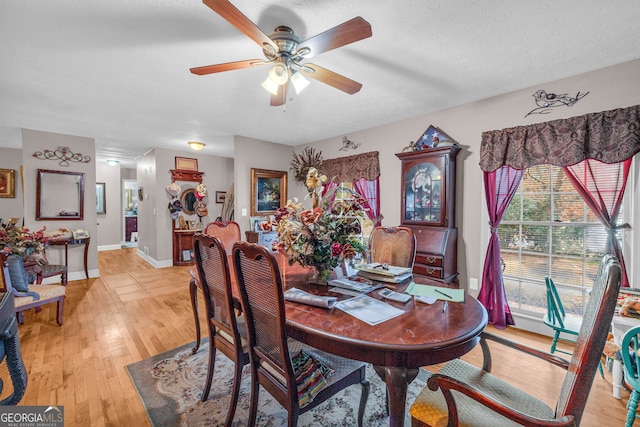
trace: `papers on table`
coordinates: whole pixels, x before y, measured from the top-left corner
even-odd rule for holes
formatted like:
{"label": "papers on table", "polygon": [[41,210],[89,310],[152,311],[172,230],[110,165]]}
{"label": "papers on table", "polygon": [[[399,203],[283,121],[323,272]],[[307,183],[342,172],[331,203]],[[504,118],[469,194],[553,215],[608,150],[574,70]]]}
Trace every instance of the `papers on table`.
{"label": "papers on table", "polygon": [[328,280],[327,284],[333,286],[350,290],[362,293],[366,293],[370,292],[375,289],[377,289],[382,286],[378,286],[372,285],[369,281],[368,283],[355,280],[351,280],[347,278],[341,278],[337,279]]}
{"label": "papers on table", "polygon": [[457,289],[424,285],[411,282],[405,291],[405,292],[412,295],[426,296],[446,301],[459,302],[464,302],[464,289]]}
{"label": "papers on table", "polygon": [[375,273],[371,273],[363,270],[357,272],[357,274],[368,279],[385,282],[392,283],[400,283],[409,278],[413,276],[411,272],[395,276],[389,276]]}
{"label": "papers on table", "polygon": [[333,308],[337,301],[337,297],[328,296],[324,296],[314,295],[302,290],[295,288],[291,288],[284,292],[284,296],[285,300],[290,301],[326,308]]}
{"label": "papers on table", "polygon": [[410,274],[412,269],[409,267],[400,267],[386,264],[376,263],[371,263],[365,264],[356,265],[356,269],[360,270],[360,272],[375,274],[377,275],[391,277],[403,275]]}
{"label": "papers on table", "polygon": [[374,298],[365,295],[361,295],[344,301],[338,302],[335,307],[371,325],[375,325],[403,314],[404,311]]}

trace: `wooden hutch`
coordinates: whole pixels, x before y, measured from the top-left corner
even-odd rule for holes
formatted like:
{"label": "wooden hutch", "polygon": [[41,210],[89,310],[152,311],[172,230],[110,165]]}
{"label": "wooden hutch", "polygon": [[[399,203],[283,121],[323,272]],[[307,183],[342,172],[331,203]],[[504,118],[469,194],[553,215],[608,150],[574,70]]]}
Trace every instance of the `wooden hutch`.
{"label": "wooden hutch", "polygon": [[[173,261],[174,266],[194,265],[195,261],[192,254],[193,250],[193,238],[196,232],[201,230],[189,230],[183,229],[179,226],[176,226],[176,220],[172,219],[172,231]],[[197,183],[194,186],[201,183],[204,172],[185,170],[171,169],[171,182],[182,181]],[[185,255],[187,250],[188,256]]]}
{"label": "wooden hutch", "polygon": [[413,272],[450,286],[458,286],[457,255],[457,229],[455,225],[456,175],[456,156],[460,149],[458,145],[443,146],[396,154],[402,163],[401,198],[401,225],[411,228],[416,236],[416,256]]}

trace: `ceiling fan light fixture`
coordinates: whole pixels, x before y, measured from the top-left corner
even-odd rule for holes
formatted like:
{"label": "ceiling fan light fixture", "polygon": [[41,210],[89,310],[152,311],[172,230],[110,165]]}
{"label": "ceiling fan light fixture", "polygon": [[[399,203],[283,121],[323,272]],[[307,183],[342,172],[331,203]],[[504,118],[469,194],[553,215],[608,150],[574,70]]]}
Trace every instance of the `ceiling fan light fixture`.
{"label": "ceiling fan light fixture", "polygon": [[197,141],[189,141],[188,144],[194,151],[198,151],[202,150],[205,146],[205,144],[201,142]]}
{"label": "ceiling fan light fixture", "polygon": [[283,63],[277,62],[269,71],[269,77],[272,81],[278,85],[283,85],[287,83],[289,76],[289,72],[287,67]]}
{"label": "ceiling fan light fixture", "polygon": [[303,76],[302,73],[298,72],[294,72],[291,77],[291,81],[297,94],[300,94],[310,83],[310,81]]}
{"label": "ceiling fan light fixture", "polygon": [[262,83],[262,87],[274,96],[277,95],[279,86],[278,84],[272,81],[270,77],[266,77],[268,78]]}

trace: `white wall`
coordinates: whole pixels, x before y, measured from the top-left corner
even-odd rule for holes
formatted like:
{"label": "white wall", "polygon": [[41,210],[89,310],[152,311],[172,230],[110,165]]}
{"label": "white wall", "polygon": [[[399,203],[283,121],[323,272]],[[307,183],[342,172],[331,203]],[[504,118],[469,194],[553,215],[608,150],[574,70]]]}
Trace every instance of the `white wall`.
{"label": "white wall", "polygon": [[[90,243],[87,263],[90,277],[99,277],[96,246],[97,236],[97,218],[95,206],[96,194],[95,188],[96,178],[95,145],[94,139],[90,138],[23,129],[22,134],[23,143],[22,162],[24,166],[24,186],[25,190],[24,209],[25,225],[30,228],[36,230],[46,226],[47,230],[54,230],[62,227],[72,230],[78,228],[86,229],[92,239]],[[35,221],[36,215],[36,178],[38,169],[67,171],[84,173],[84,220],[57,220]],[[58,147],[68,147],[74,153],[79,153],[92,159],[88,163],[70,162],[69,167],[61,166],[57,160],[43,160],[33,157],[34,152],[42,152],[46,149],[55,151]],[[83,246],[69,247],[68,267],[69,271],[69,280],[84,279]],[[47,255],[50,262],[54,264],[64,263],[64,251],[60,248],[47,248]]]}
{"label": "white wall", "polygon": [[[250,229],[249,218],[251,214],[251,168],[284,171],[288,173],[287,182],[288,186],[287,199],[292,197],[291,189],[295,190],[295,185],[289,172],[290,164],[292,159],[293,147],[254,139],[246,137],[239,136],[235,137],[234,157],[235,162],[234,171],[234,179],[235,185],[234,190],[235,220],[240,225],[243,239],[246,231]],[[242,214],[244,209],[247,213],[244,217]]]}
{"label": "white wall", "polygon": [[[96,182],[105,182],[106,208],[106,214],[97,214],[97,236],[96,243],[99,250],[106,249],[120,248],[121,243],[123,210],[121,201],[122,187],[120,179],[120,165],[112,166],[103,161],[96,162]],[[95,206],[87,201],[86,207]]]}
{"label": "white wall", "polygon": [[[381,212],[384,216],[383,225],[397,225],[400,221],[400,189],[401,163],[395,155],[412,141],[418,139],[430,125],[436,126],[460,143],[464,149],[458,154],[456,212],[456,225],[459,230],[458,251],[458,265],[461,287],[466,287],[470,277],[479,279],[482,270],[488,237],[488,222],[484,198],[483,178],[479,165],[481,132],[510,127],[525,125],[640,104],[640,60],[630,62],[553,82],[545,83],[523,90],[390,124],[347,134],[349,139],[362,144],[356,151],[339,151],[342,145],[342,135],[310,144],[321,151],[325,159],[379,150],[381,167]],[[525,118],[526,114],[536,107],[532,94],[540,88],[552,93],[574,95],[578,92],[591,92],[572,107],[558,107],[546,115],[535,114]]]}
{"label": "white wall", "polygon": [[0,168],[14,170],[14,174],[15,180],[14,184],[15,188],[14,190],[15,198],[0,198],[0,218],[5,223],[11,218],[23,218],[24,214],[23,207],[23,192],[21,175],[22,155],[22,150],[18,149],[4,148],[0,148]]}
{"label": "white wall", "polygon": [[[166,188],[171,182],[171,169],[175,169],[175,156],[193,158],[198,159],[198,171],[204,172],[203,183],[207,186],[208,192],[207,201],[208,215],[202,218],[203,225],[219,216],[222,205],[215,203],[215,191],[226,191],[233,179],[234,160],[230,158],[174,150],[154,149],[137,161],[137,178],[138,186],[143,188],[143,200],[138,202],[138,230],[139,236],[138,251],[157,267],[168,266],[172,265],[172,222],[167,205],[172,197],[167,193]],[[198,220],[197,215],[184,217],[188,220]],[[189,185],[193,187],[196,183],[184,183],[185,188]]]}

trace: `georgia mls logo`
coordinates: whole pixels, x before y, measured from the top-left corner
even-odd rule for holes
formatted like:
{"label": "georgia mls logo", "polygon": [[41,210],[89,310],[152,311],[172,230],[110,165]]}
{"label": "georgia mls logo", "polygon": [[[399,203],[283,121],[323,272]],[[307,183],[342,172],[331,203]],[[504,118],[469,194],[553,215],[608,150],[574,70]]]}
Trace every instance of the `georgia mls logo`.
{"label": "georgia mls logo", "polygon": [[64,427],[64,407],[52,406],[5,406],[0,408],[0,427],[27,427],[25,426],[34,427]]}

